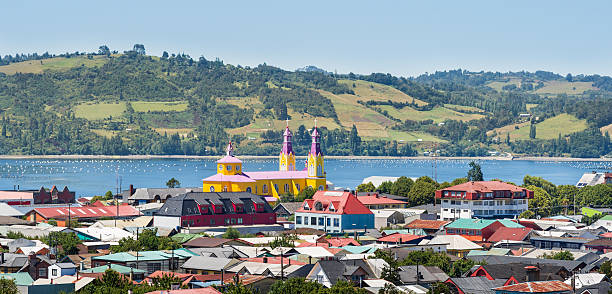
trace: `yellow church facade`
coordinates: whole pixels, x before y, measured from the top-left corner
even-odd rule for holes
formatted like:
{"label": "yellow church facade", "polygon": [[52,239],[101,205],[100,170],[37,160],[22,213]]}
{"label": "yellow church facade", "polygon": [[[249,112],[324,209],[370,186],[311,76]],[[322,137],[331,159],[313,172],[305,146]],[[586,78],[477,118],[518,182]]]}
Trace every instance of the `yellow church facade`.
{"label": "yellow church facade", "polygon": [[248,192],[258,195],[279,198],[284,194],[291,194],[296,195],[307,187],[311,187],[315,190],[327,190],[326,174],[324,167],[324,160],[320,150],[320,135],[315,125],[311,135],[312,143],[308,156],[306,170],[296,170],[295,154],[292,149],[292,134],[287,126],[283,135],[284,139],[282,149],[279,155],[279,171],[265,171],[253,172],[243,171],[242,161],[234,156],[232,142],[229,143],[226,152],[226,156],[217,161],[217,174],[203,179],[203,192]]}

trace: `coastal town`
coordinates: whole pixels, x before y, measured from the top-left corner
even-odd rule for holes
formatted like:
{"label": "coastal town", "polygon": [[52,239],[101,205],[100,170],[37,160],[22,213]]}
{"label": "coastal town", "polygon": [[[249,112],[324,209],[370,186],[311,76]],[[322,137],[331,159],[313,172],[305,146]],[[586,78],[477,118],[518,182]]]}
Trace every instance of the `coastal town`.
{"label": "coastal town", "polygon": [[[288,124],[283,131],[277,171],[246,171],[233,143],[228,141],[224,156],[216,161],[216,174],[202,176],[201,187],[185,187],[170,173],[165,187],[134,187],[100,196],[82,196],[68,187],[15,188],[0,191],[0,283],[4,289],[16,289],[20,293],[305,293],[452,293],[457,294],[572,293],[587,294],[608,293],[612,284],[612,215],[612,172],[587,172],[575,182],[557,186],[541,178],[526,175],[523,183],[512,183],[499,179],[487,179],[475,161],[465,168],[466,177],[440,183],[425,175],[419,177],[370,175],[357,188],[337,188],[328,179],[320,136],[316,123],[309,131],[311,139],[307,154],[295,154],[292,133]],[[300,164],[297,157],[306,156],[306,161]]]}

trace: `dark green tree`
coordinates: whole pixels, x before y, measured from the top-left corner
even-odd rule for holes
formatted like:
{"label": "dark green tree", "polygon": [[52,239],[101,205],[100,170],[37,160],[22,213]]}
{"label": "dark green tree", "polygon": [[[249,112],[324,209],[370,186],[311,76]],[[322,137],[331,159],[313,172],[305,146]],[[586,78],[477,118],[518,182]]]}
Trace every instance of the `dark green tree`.
{"label": "dark green tree", "polygon": [[324,289],[322,285],[314,281],[308,281],[303,278],[291,278],[285,281],[281,280],[274,283],[271,287],[268,293],[271,294],[315,294]]}
{"label": "dark green tree", "polygon": [[480,165],[473,161],[469,162],[470,169],[467,174],[467,180],[470,181],[482,181],[484,180],[482,171]]}
{"label": "dark green tree", "polygon": [[391,194],[401,196],[408,196],[412,186],[414,184],[413,180],[407,177],[403,176],[399,178],[394,182],[390,192]]}
{"label": "dark green tree", "polygon": [[393,182],[389,181],[384,181],[386,182],[382,182],[377,188],[377,190],[381,193],[387,194],[391,194],[391,192],[393,188]]}
{"label": "dark green tree", "polygon": [[361,138],[359,137],[357,129],[355,125],[353,123],[349,136],[351,152],[352,155],[360,155],[361,142]]}
{"label": "dark green tree", "polygon": [[530,126],[529,137],[531,139],[535,139],[536,137],[536,126],[533,122]]}
{"label": "dark green tree", "polygon": [[228,239],[236,239],[240,238],[240,233],[237,229],[232,227],[228,227],[226,231],[222,236],[223,238]]}
{"label": "dark green tree", "polygon": [[175,188],[180,187],[180,182],[176,179],[173,176],[171,179],[167,181],[166,186],[169,188]]}
{"label": "dark green tree", "polygon": [[18,294],[20,293],[13,279],[7,279],[3,277],[0,277],[0,293],[5,294]]}
{"label": "dark green tree", "polygon": [[373,182],[370,182],[366,184],[361,184],[357,186],[357,192],[373,192],[377,189],[376,188],[372,183]]}

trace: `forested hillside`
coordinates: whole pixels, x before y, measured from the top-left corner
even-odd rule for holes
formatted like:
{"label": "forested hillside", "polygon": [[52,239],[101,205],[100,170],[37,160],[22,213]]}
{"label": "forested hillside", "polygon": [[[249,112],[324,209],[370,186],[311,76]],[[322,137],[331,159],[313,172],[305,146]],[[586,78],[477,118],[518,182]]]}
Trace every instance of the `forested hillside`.
{"label": "forested hillside", "polygon": [[608,132],[612,127],[612,78],[600,76],[563,76],[547,72],[493,73],[456,70],[406,78],[378,73],[367,75],[333,74],[312,66],[291,72],[264,64],[252,68],[226,64],[220,60],[195,59],[183,54],[164,54],[160,57],[146,55],[145,46],[137,44],[132,50],[121,53],[102,46],[94,53],[8,55],[0,58],[0,110],[2,114],[2,132],[0,136],[0,154],[160,154],[216,155],[221,153],[229,139],[237,143],[239,154],[278,155],[283,129],[288,120],[294,132],[294,148],[299,155],[306,155],[310,131],[316,118],[323,135],[322,147],[327,155],[373,155],[412,156],[425,153],[452,156],[485,156],[493,151],[524,155],[594,157],[607,156],[612,150]]}

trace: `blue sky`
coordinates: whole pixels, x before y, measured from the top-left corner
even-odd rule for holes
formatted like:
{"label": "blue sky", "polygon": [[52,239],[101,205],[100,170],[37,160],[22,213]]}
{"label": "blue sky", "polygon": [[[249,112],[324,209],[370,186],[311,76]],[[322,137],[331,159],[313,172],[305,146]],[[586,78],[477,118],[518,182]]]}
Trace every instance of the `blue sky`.
{"label": "blue sky", "polygon": [[221,1],[217,3],[201,1],[112,1],[7,1],[0,6],[0,55],[47,51],[54,53],[81,51],[96,51],[99,45],[106,44],[113,50],[124,51],[136,43],[144,43],[148,54],[159,55],[165,50],[169,52],[183,52],[196,58],[202,55],[209,59],[218,57],[227,63],[253,66],[264,62],[290,70],[307,65],[314,65],[341,73],[389,72],[396,75],[411,76],[433,71],[460,68],[477,71],[481,70],[492,71],[546,70],[561,73],[612,74],[612,1],[318,1]]}

